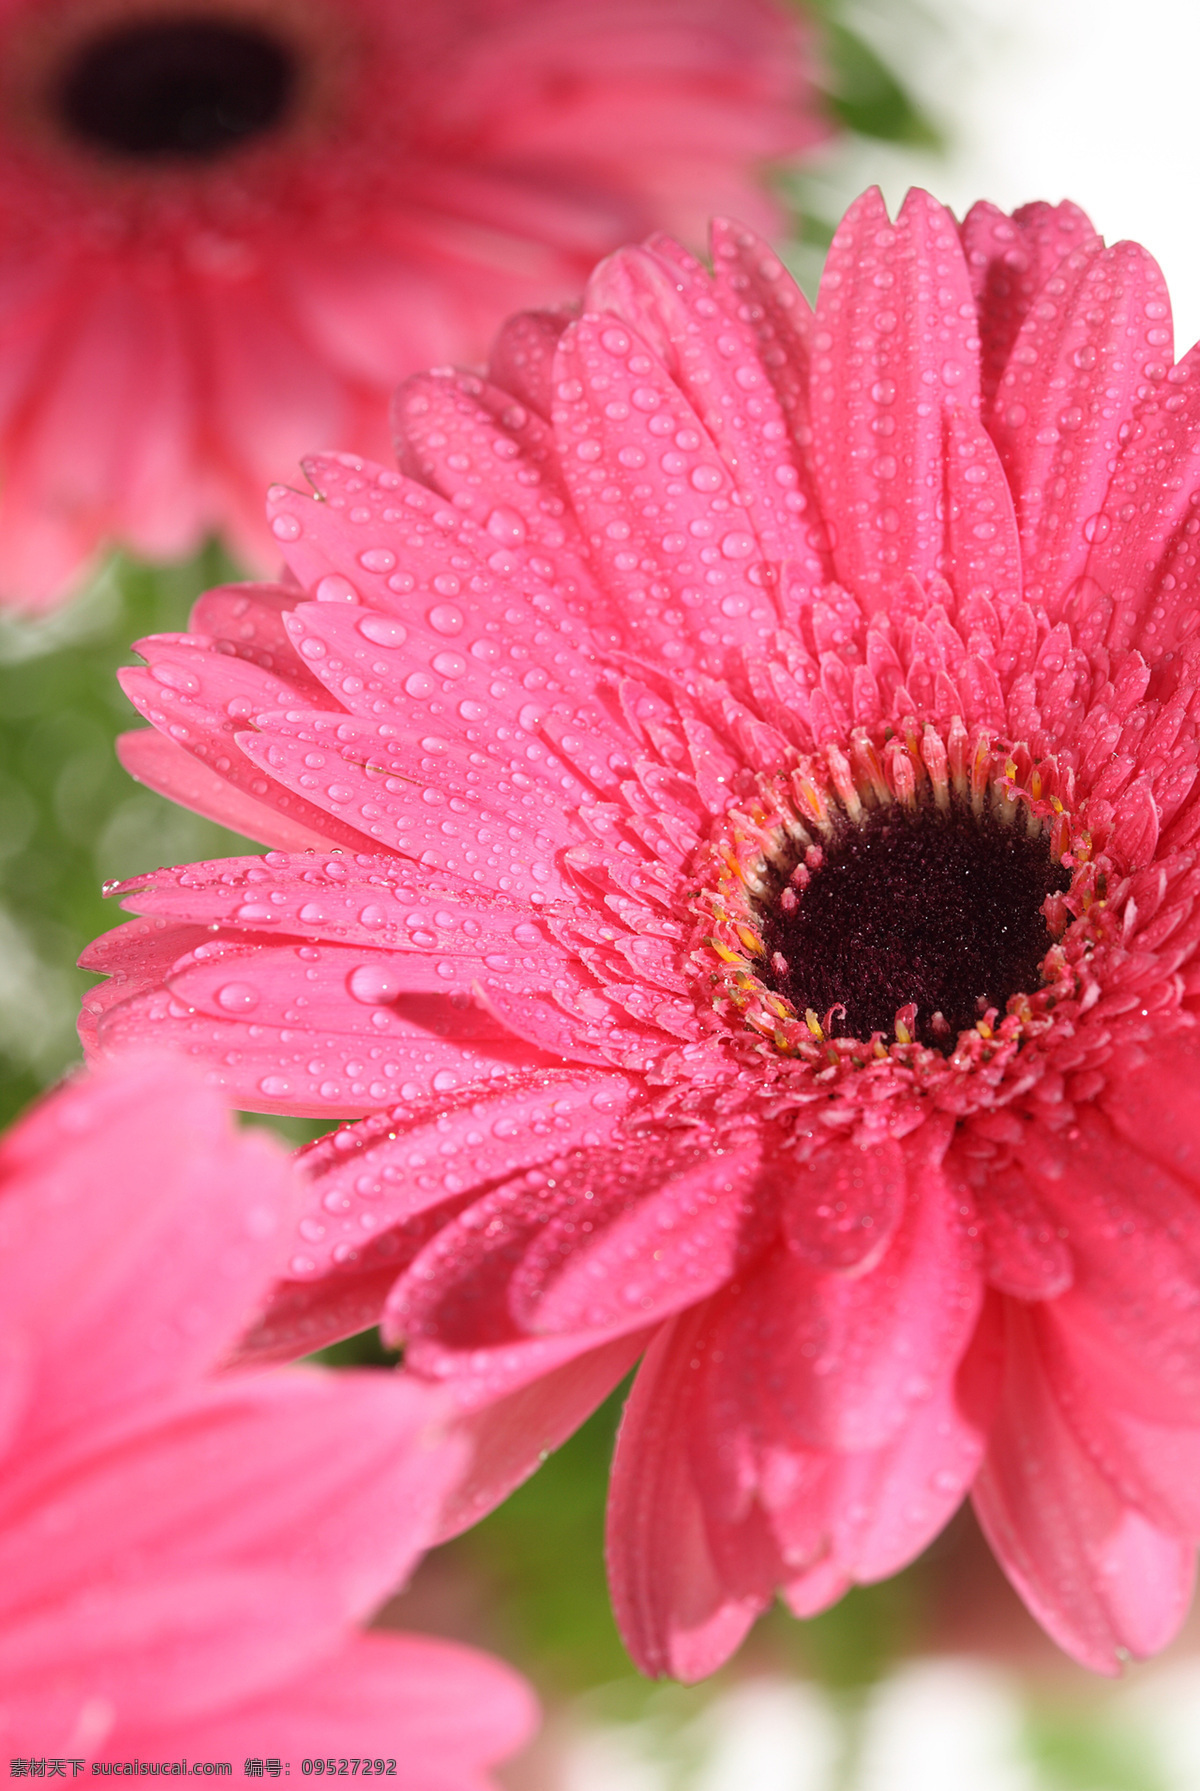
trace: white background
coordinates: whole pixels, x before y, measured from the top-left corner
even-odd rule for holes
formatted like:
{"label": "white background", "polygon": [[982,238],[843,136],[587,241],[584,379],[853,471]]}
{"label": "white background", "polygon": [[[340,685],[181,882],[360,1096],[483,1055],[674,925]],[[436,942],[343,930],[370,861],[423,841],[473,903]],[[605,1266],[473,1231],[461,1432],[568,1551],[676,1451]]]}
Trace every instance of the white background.
{"label": "white background", "polygon": [[1165,270],[1175,309],[1177,354],[1200,337],[1200,0],[862,0],[854,22],[904,76],[951,138],[950,156],[940,159],[865,145],[835,158],[826,175],[831,201],[841,201],[876,179],[894,207],[911,181],[926,185],[961,214],[975,198],[987,197],[1009,209],[1032,198],[1073,198],[1086,209],[1109,242],[1129,236],[1146,244]]}

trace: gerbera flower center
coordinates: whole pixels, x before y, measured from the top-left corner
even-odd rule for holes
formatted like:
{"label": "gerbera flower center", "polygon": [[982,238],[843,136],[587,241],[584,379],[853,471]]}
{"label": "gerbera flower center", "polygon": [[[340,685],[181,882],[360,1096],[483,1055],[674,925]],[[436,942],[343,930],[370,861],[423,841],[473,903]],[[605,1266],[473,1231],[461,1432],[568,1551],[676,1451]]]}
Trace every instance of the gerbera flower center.
{"label": "gerbera flower center", "polygon": [[213,159],[272,129],[286,117],[294,95],[297,71],[293,50],[252,21],[197,14],[114,25],[78,48],[60,81],[56,105],[70,133],[111,153],[142,159],[173,157]]}
{"label": "gerbera flower center", "polygon": [[1030,1016],[1029,999],[1046,985],[1045,962],[1068,916],[1060,899],[1071,883],[1070,831],[1054,764],[1034,766],[1025,748],[995,749],[984,733],[971,738],[957,720],[945,739],[932,727],[905,729],[878,749],[860,729],[846,754],[835,748],[774,779],[761,779],[756,798],[733,808],[707,849],[708,871],[696,903],[704,929],[694,962],[717,987],[717,1010],[732,1009],[786,1054],[807,1054],[815,1042],[883,1039],[951,1054],[963,1032],[989,1037],[1005,1015]]}
{"label": "gerbera flower center", "polygon": [[758,903],[765,954],[760,977],[801,1013],[831,1014],[831,1031],[867,1040],[875,1032],[892,1035],[897,1014],[915,1008],[908,1030],[923,1043],[943,1049],[992,1009],[1003,1013],[1011,996],[1039,987],[1041,962],[1052,942],[1042,910],[1047,895],[1068,883],[1061,866],[1051,859],[1048,838],[996,817],[990,808],[977,817],[967,804],[952,802],[947,812],[923,801],[910,810],[896,803],[837,825],[795,901],[783,900],[796,886],[780,871],[773,872],[770,892]]}

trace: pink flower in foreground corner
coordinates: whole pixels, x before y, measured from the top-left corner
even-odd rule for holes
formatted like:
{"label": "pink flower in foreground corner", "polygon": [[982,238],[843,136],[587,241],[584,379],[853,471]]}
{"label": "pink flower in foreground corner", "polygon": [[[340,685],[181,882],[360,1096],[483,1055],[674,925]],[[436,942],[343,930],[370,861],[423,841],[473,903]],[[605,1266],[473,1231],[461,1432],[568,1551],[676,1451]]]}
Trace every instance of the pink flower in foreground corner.
{"label": "pink flower in foreground corner", "polygon": [[233,1753],[354,1751],[402,1758],[398,1783],[415,1791],[484,1791],[487,1766],[523,1741],[532,1715],[528,1693],[513,1673],[473,1651],[418,1637],[358,1633],[354,1626],[391,1592],[428,1541],[439,1500],[460,1465],[461,1445],[438,1438],[436,1395],[388,1374],[323,1375],[309,1369],[214,1374],[261,1297],[275,1263],[295,1183],[284,1154],[261,1134],[236,1133],[216,1096],[178,1062],[142,1059],[115,1073],[111,1067],[52,1096],[0,1142],[0,1742],[11,1755],[229,1758]]}
{"label": "pink flower in foreground corner", "polygon": [[777,1586],[802,1615],[912,1559],[971,1488],[984,1528],[1030,1607],[1067,1650],[1102,1672],[1165,1643],[1187,1606],[1200,1513],[1200,1107],[1196,575],[1200,397],[1194,356],[1172,369],[1169,302],[1157,266],[1137,244],[1105,248],[1076,207],[975,208],[963,225],[918,192],[891,224],[876,193],[857,201],[834,240],[814,316],[774,256],[740,227],[715,228],[713,275],[662,238],[601,265],[575,323],[520,318],[499,338],[491,378],[429,374],[398,395],[400,473],[334,456],[310,464],[318,500],[277,487],[269,507],[294,583],[219,590],[200,600],[191,634],[148,641],[126,688],[156,729],[128,738],[125,760],[139,777],[279,848],[268,856],[162,871],[128,886],[137,919],[91,948],[112,982],[87,997],[86,1028],[101,1055],[157,1038],[199,1055],[238,1105],[360,1119],[306,1152],[310,1194],[289,1267],[251,1349],[282,1355],[382,1316],[414,1370],[479,1408],[475,1470],[457,1521],[495,1500],[645,1352],[616,1451],[609,1546],[615,1600],[631,1650],[646,1667],[694,1677],[725,1657]]}
{"label": "pink flower in foreground corner", "polygon": [[113,539],[154,560],[179,555],[219,529],[251,564],[271,564],[260,494],[314,445],[383,450],[388,395],[399,378],[436,361],[480,359],[493,330],[515,306],[574,298],[598,256],[658,225],[698,241],[714,203],[776,228],[782,215],[760,186],[762,164],[805,148],[827,134],[814,91],[807,31],[785,0],[141,0],[0,0],[0,600],[35,608],[62,595],[100,544]]}

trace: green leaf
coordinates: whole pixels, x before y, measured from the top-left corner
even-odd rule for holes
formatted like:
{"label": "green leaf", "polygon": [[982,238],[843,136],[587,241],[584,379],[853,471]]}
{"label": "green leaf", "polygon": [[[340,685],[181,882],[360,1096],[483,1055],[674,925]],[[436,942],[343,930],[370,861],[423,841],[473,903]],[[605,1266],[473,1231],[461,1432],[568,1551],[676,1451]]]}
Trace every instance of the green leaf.
{"label": "green leaf", "polygon": [[941,134],[915,103],[896,75],[861,36],[835,18],[827,16],[823,28],[825,56],[830,75],[828,101],[835,115],[846,128],[865,137],[938,150],[943,147]]}

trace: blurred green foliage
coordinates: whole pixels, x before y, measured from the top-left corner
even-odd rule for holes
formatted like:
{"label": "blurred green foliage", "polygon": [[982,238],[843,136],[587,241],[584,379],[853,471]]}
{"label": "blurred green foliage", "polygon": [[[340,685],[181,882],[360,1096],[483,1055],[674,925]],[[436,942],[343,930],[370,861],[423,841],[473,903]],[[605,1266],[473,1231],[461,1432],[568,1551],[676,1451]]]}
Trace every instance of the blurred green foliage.
{"label": "blurred green foliage", "polygon": [[824,87],[831,112],[841,127],[865,138],[935,150],[944,148],[942,133],[920,107],[903,82],[866,37],[853,9],[845,0],[806,0],[805,10],[818,21],[824,66]]}
{"label": "blurred green foliage", "polygon": [[0,1119],[7,1120],[79,1055],[73,1024],[83,990],[93,980],[74,966],[86,943],[124,918],[100,893],[103,881],[171,863],[260,849],[135,784],[119,766],[112,748],[116,734],[140,721],[120,691],[114,672],[133,658],[129,643],[146,633],[184,629],[191,603],[201,590],[232,575],[229,561],[214,545],[183,566],[155,569],[116,559],[77,603],[36,624],[6,619],[0,624]]}
{"label": "blurred green foliage", "polygon": [[1156,1762],[1148,1756],[1142,1736],[1099,1718],[1094,1704],[1079,1707],[1065,1702],[1051,1704],[1043,1698],[1032,1701],[1027,1717],[1023,1752],[1038,1774],[1038,1783],[1048,1791],[1166,1791],[1167,1782]]}

